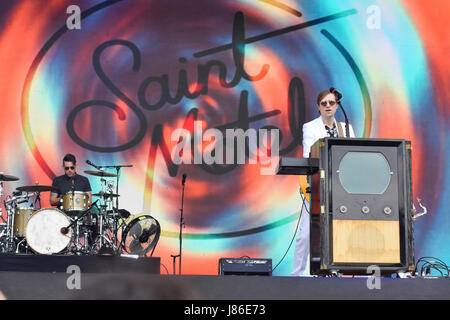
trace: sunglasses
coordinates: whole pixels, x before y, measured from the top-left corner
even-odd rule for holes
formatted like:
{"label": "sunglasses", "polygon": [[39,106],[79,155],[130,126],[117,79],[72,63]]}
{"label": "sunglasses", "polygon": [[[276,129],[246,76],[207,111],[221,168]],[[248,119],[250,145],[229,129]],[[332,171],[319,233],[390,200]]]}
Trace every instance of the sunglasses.
{"label": "sunglasses", "polygon": [[74,170],[75,168],[75,166],[72,166],[68,167],[64,167],[65,171],[70,170],[68,169]]}
{"label": "sunglasses", "polygon": [[326,100],[322,101],[321,100],[320,105],[325,107],[326,105],[327,107],[327,101],[330,106],[334,106],[336,103],[336,101],[332,100],[324,101]]}

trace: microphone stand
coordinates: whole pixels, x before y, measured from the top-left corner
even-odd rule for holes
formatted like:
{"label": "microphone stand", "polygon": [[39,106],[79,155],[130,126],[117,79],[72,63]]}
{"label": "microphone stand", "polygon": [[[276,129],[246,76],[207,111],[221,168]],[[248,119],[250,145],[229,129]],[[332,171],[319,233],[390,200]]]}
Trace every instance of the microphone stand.
{"label": "microphone stand", "polygon": [[184,175],[183,174],[182,187],[182,196],[181,201],[180,218],[180,222],[179,243],[179,254],[177,255],[170,255],[173,259],[173,273],[175,276],[176,272],[175,273],[176,266],[176,259],[179,258],[179,275],[181,275],[182,247],[182,229],[184,225],[183,210],[184,202],[184,198],[185,180],[186,176]]}
{"label": "microphone stand", "polygon": [[346,128],[345,129],[346,133],[345,134],[347,138],[350,137],[349,128],[349,121],[345,111],[340,101],[342,97],[342,93],[341,95],[335,88],[331,87],[329,90],[330,93],[334,94],[336,101],[340,107],[344,115],[345,120],[345,124]]}
{"label": "microphone stand", "polygon": [[340,100],[337,101],[337,102],[341,109],[344,115],[345,121],[345,134],[347,138],[350,137],[349,128],[349,121],[345,111],[341,104]]}

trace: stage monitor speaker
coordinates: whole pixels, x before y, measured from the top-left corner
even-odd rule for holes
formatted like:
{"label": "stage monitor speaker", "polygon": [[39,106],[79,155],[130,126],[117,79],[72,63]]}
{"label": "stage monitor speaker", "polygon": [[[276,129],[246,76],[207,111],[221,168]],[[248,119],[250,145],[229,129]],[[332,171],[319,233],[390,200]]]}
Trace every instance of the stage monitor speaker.
{"label": "stage monitor speaker", "polygon": [[219,258],[219,275],[261,275],[268,276],[272,275],[272,259],[263,259],[241,258]]}
{"label": "stage monitor speaker", "polygon": [[343,274],[367,274],[368,266],[377,265],[383,275],[412,270],[414,266],[414,243],[412,213],[411,144],[404,140],[378,139],[360,139],[324,138],[315,143],[311,150],[311,157],[319,159],[319,170],[310,177],[311,189],[310,270],[312,274],[328,274],[336,272]]}

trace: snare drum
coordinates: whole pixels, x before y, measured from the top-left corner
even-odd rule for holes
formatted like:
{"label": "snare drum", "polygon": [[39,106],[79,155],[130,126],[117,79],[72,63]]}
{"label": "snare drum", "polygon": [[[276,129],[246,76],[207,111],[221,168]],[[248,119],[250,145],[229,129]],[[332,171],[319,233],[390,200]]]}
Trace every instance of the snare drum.
{"label": "snare drum", "polygon": [[25,232],[26,226],[29,220],[32,215],[36,210],[32,208],[18,208],[15,210],[14,219],[14,225],[13,232],[14,236],[23,237],[25,236]]}
{"label": "snare drum", "polygon": [[64,227],[68,227],[72,221],[60,210],[52,208],[44,208],[36,211],[29,220],[25,230],[26,240],[28,244],[34,252],[42,254],[51,254],[58,253],[68,247],[71,241],[72,231],[69,227],[68,233],[64,234],[60,231]]}
{"label": "snare drum", "polygon": [[88,209],[89,205],[88,206],[89,198],[89,197],[87,193],[78,191],[73,191],[75,192],[69,192],[64,195],[61,200],[62,204],[62,210],[67,211],[83,211]]}

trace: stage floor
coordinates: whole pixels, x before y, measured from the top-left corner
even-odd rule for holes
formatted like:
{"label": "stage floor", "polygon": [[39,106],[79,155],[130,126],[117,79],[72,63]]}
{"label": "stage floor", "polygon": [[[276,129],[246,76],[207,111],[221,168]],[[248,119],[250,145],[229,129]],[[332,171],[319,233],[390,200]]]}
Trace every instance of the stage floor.
{"label": "stage floor", "polygon": [[120,257],[78,256],[52,256],[28,255],[21,256],[0,254],[0,291],[7,300],[167,300],[307,300],[445,300],[450,299],[450,278],[435,278],[431,279],[419,278],[414,279],[380,278],[378,283],[368,277],[340,277],[296,277],[223,275],[219,276],[209,275],[160,275],[160,258],[144,258],[136,259]]}
{"label": "stage floor", "polygon": [[74,274],[69,273],[23,272],[0,272],[0,289],[6,299],[33,300],[37,299],[66,300],[109,300],[113,299],[130,300],[261,300],[374,300],[446,300],[450,298],[450,279],[397,279],[381,278],[379,289],[369,289],[367,285],[367,279],[357,278],[307,278],[263,276],[212,276],[190,275],[175,276],[147,274],[97,274],[91,273],[81,274],[78,284],[73,279]]}

